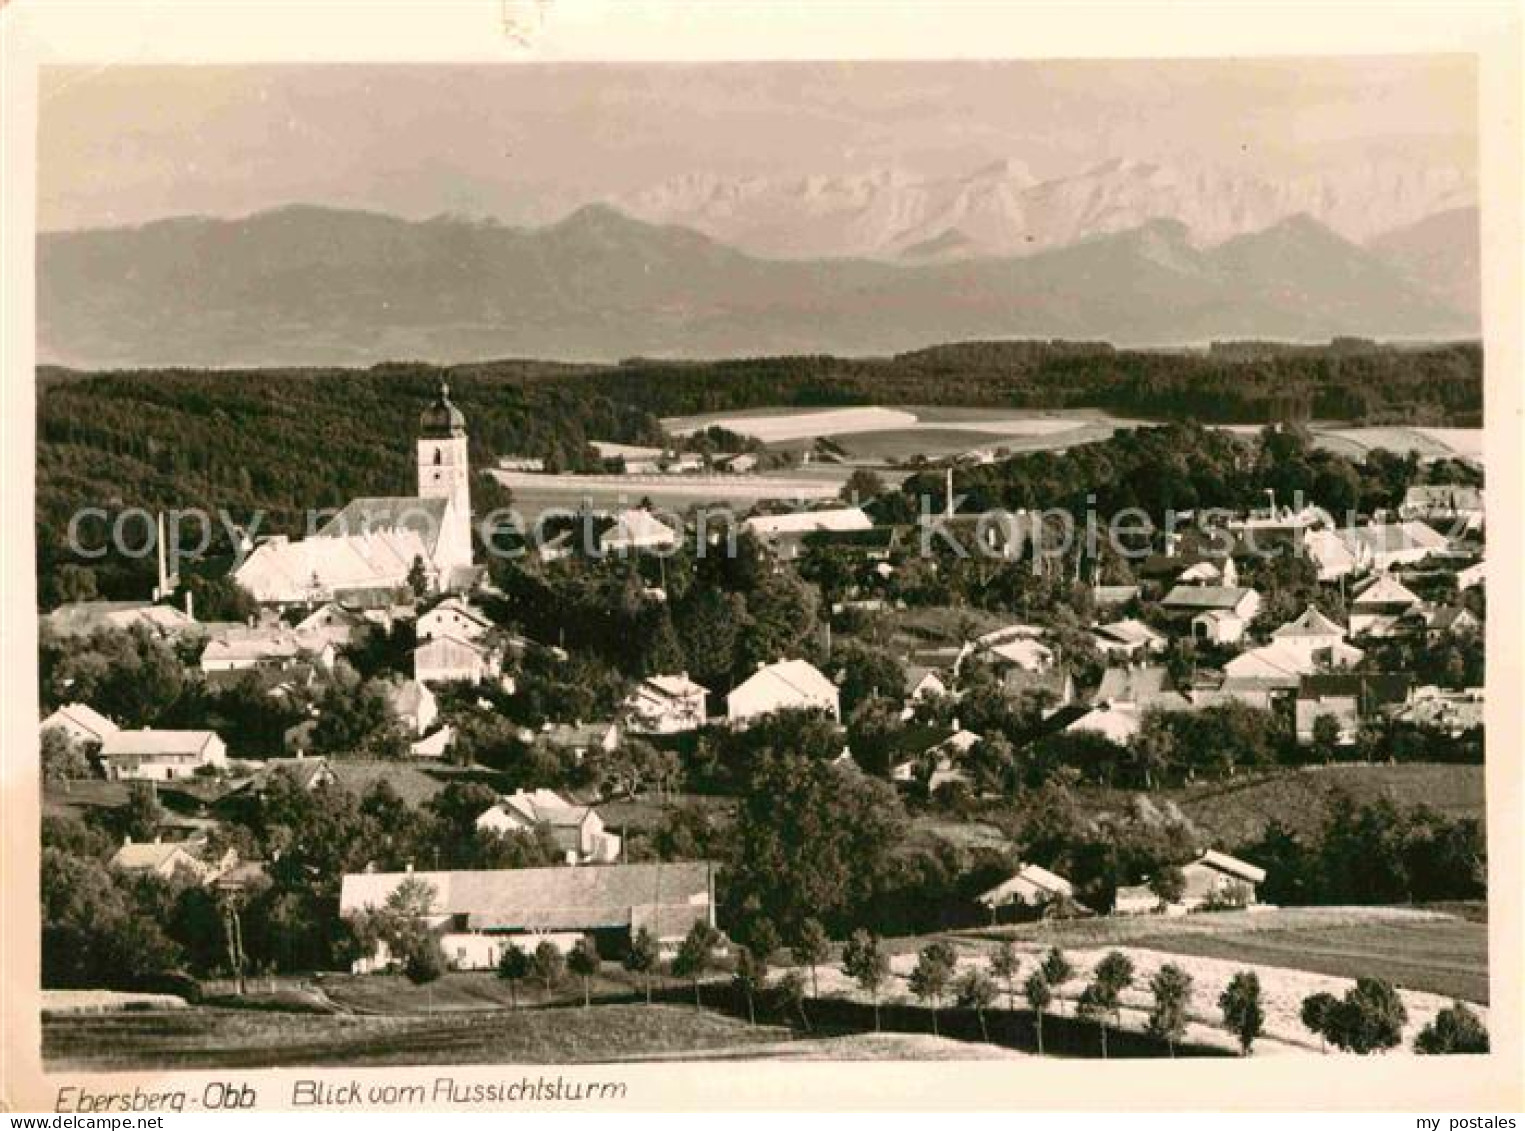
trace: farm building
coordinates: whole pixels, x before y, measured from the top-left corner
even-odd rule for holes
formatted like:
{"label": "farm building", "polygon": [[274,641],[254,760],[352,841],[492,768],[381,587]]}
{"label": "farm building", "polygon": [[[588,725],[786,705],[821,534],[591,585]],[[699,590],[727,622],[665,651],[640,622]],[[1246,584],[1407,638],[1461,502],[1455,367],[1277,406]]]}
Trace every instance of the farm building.
{"label": "farm building", "polygon": [[203,768],[222,768],[227,764],[226,745],[215,732],[202,730],[121,730],[108,734],[102,742],[101,757],[110,780],[142,780],[165,781],[187,778]]}
{"label": "farm building", "polygon": [[1098,651],[1105,657],[1137,658],[1142,655],[1153,655],[1164,651],[1168,644],[1168,639],[1145,623],[1132,617],[1098,626],[1091,631]]}
{"label": "farm building", "polygon": [[413,653],[414,679],[420,683],[462,682],[479,683],[494,674],[502,658],[495,650],[479,642],[440,634],[419,645]]}
{"label": "farm building", "polygon": [[158,842],[134,842],[129,838],[108,861],[108,867],[114,872],[136,875],[151,875],[160,879],[184,877],[198,883],[205,882],[217,871],[193,855],[182,844]]}
{"label": "farm building", "polygon": [[809,662],[802,660],[782,660],[774,664],[762,666],[727,695],[727,717],[733,723],[742,723],[778,711],[796,709],[804,710],[815,709],[827,711],[833,718],[840,718],[839,694],[836,685]]}
{"label": "farm building", "polygon": [[40,731],[60,730],[75,744],[90,743],[101,744],[108,734],[116,733],[120,728],[116,723],[86,704],[70,703],[61,706],[43,720],[40,727]]}
{"label": "farm building", "polygon": [[[672,953],[697,922],[715,926],[714,866],[710,861],[475,871],[358,873],[343,876],[339,913],[347,920],[384,907],[395,891],[410,880],[426,885],[430,900],[427,925],[437,934],[448,963],[458,969],[494,969],[507,945],[516,944],[531,950],[546,940],[566,950],[585,934],[593,934],[605,954],[620,953],[641,928],[651,932],[664,952]],[[385,969],[391,961],[383,943],[354,964],[355,973]]]}
{"label": "farm building", "polygon": [[1180,899],[1165,905],[1147,884],[1119,888],[1116,893],[1115,912],[1120,915],[1157,913],[1176,915],[1211,907],[1256,907],[1257,889],[1267,876],[1263,869],[1223,853],[1208,850],[1180,868],[1185,885]]}
{"label": "farm building", "polygon": [[1010,909],[1010,915],[1019,915],[1025,912],[1048,914],[1053,910],[1067,905],[1081,911],[1085,910],[1073,901],[1073,887],[1068,879],[1034,864],[1022,864],[1011,877],[978,896],[976,901],[991,910],[992,921],[997,921],[1004,910]]}
{"label": "farm building", "polygon": [[679,540],[678,532],[652,516],[649,512],[639,509],[628,509],[615,516],[613,524],[599,536],[599,550],[606,554],[627,554],[633,551],[648,550],[665,550],[676,546]]}

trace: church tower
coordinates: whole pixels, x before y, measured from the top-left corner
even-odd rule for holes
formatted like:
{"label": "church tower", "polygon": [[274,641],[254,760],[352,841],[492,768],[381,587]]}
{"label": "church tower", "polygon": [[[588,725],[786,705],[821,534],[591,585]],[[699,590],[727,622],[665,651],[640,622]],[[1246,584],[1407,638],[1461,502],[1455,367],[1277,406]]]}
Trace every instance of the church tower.
{"label": "church tower", "polygon": [[417,451],[418,497],[422,499],[444,498],[449,502],[436,545],[435,562],[444,581],[450,570],[472,565],[470,478],[467,435],[464,416],[449,398],[448,384],[441,382],[438,396],[421,414]]}

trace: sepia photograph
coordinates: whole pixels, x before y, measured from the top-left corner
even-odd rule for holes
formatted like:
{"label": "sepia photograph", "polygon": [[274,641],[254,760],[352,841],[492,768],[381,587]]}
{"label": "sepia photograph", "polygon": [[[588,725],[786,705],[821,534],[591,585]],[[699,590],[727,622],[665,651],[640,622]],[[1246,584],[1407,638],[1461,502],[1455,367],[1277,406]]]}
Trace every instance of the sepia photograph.
{"label": "sepia photograph", "polygon": [[[903,61],[46,64],[36,72],[34,516],[40,1058],[46,1073],[742,1062],[1353,1061],[1489,1054],[1499,954],[1489,952],[1489,550],[1478,59],[1432,54]],[[514,1086],[393,1077],[396,1105],[499,1101],[536,1079],[541,1101],[619,1101],[624,1084],[513,1070]],[[337,1104],[314,1075],[281,1103]]]}

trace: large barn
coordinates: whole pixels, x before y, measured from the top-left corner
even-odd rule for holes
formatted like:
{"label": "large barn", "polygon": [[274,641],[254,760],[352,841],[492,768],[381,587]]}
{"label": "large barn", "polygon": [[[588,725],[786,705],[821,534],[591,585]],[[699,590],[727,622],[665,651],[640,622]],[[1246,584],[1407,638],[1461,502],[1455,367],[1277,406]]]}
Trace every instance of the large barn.
{"label": "large barn", "polygon": [[[494,969],[505,949],[515,943],[530,951],[546,940],[566,950],[582,935],[593,935],[606,955],[623,953],[636,933],[646,928],[664,951],[673,951],[698,921],[715,926],[714,891],[715,867],[710,861],[472,871],[362,873],[345,875],[341,886],[340,915],[348,920],[384,907],[394,892],[408,880],[421,881],[434,891],[428,925],[438,934],[447,963],[458,969]],[[392,960],[381,943],[374,952],[355,963],[356,973],[386,968]]]}

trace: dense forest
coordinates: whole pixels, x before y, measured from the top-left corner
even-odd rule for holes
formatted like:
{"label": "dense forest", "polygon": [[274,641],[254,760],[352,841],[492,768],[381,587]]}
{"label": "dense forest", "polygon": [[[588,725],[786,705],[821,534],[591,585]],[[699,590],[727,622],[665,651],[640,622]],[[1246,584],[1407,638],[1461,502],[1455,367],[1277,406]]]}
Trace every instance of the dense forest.
{"label": "dense forest", "polygon": [[[262,512],[262,533],[299,533],[305,508],[340,506],[356,495],[412,492],[415,418],[443,377],[469,420],[473,462],[479,469],[506,452],[542,456],[551,467],[588,468],[594,460],[587,441],[661,442],[660,417],[762,406],[872,403],[1094,408],[1154,419],[1257,422],[1275,417],[1291,397],[1316,416],[1474,426],[1482,419],[1482,352],[1475,343],[1404,349],[1345,339],[1320,347],[1224,342],[1203,353],[1123,351],[1102,343],[974,341],[885,358],[781,357],[707,363],[631,360],[615,367],[508,360],[443,368],[413,362],[352,369],[126,371],[89,374],[46,367],[38,372],[37,546],[44,601],[51,598],[56,567],[72,559],[65,546],[69,517],[85,506],[225,509],[236,522]],[[103,596],[141,595],[150,561],[101,563],[95,570]],[[489,503],[493,484],[479,475],[477,503]],[[999,493],[1016,502],[1026,492],[1006,488]]]}

